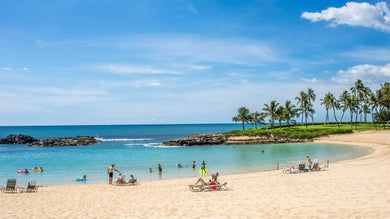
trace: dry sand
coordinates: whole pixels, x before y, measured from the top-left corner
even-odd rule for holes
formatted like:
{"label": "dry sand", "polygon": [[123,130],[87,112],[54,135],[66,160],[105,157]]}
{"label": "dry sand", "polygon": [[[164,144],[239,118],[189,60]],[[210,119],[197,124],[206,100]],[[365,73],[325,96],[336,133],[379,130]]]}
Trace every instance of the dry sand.
{"label": "dry sand", "polygon": [[0,193],[0,218],[390,218],[390,131],[372,131],[321,138],[317,141],[367,145],[375,148],[375,153],[356,159],[333,163],[328,170],[324,171],[295,174],[284,174],[280,171],[275,171],[221,176],[219,180],[228,182],[229,191],[192,193],[186,185],[194,183],[195,178],[178,179],[143,182],[137,186],[114,186],[106,184],[54,186],[41,187],[37,193],[8,194]]}

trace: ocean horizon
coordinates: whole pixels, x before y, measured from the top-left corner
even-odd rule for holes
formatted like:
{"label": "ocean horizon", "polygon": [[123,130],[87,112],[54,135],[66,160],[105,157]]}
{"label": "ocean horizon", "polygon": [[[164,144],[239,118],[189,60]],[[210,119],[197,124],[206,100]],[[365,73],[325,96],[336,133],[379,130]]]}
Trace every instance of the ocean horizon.
{"label": "ocean horizon", "polygon": [[[332,162],[362,156],[372,152],[371,148],[360,146],[353,147],[335,144],[321,144],[315,143],[291,144],[228,145],[179,147],[163,146],[161,142],[193,135],[211,133],[217,133],[241,129],[241,124],[228,123],[224,124],[154,124],[132,125],[78,125],[32,126],[0,126],[0,139],[10,134],[25,134],[39,139],[85,135],[96,137],[100,141],[97,145],[83,146],[51,147],[30,147],[26,145],[0,145],[0,181],[5,183],[8,178],[16,178],[18,185],[25,186],[29,180],[35,179],[41,185],[55,185],[76,184],[75,179],[87,174],[87,183],[107,183],[107,169],[113,162],[117,169],[128,178],[131,173],[141,181],[189,177],[199,178],[199,165],[203,159],[207,162],[208,173],[218,172],[222,175],[227,174],[243,173],[260,171],[275,170],[278,164],[281,168],[305,159],[305,154],[310,154],[312,158],[324,164],[328,159]],[[32,167],[43,167],[44,172],[32,172]],[[163,169],[162,175],[158,174],[157,167],[158,163],[162,165]],[[30,174],[18,174],[17,170],[28,169]],[[194,161],[198,164],[197,168],[193,170],[190,165]],[[178,168],[177,164],[181,164],[183,168]],[[153,173],[148,172],[150,167]]]}

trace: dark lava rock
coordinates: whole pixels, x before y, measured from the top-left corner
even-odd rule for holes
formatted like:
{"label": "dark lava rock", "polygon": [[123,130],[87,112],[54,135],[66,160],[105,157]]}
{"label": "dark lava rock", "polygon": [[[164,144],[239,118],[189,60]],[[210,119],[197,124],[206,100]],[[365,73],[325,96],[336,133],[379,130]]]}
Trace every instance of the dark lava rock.
{"label": "dark lava rock", "polygon": [[0,139],[0,144],[29,144],[34,142],[39,141],[39,140],[27,135],[21,135],[23,134],[15,135],[9,134],[6,138]]}

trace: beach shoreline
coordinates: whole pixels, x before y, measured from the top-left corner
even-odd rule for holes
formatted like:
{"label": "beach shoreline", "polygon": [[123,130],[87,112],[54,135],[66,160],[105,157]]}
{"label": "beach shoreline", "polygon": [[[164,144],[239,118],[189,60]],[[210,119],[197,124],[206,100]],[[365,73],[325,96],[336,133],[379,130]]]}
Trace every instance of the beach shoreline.
{"label": "beach shoreline", "polygon": [[372,153],[362,157],[331,163],[330,168],[324,171],[295,174],[283,174],[281,170],[277,171],[255,172],[220,176],[220,181],[228,182],[229,191],[193,193],[186,186],[195,182],[197,178],[183,178],[141,182],[140,186],[114,186],[106,184],[66,185],[40,187],[37,193],[8,194],[0,193],[2,203],[0,209],[4,218],[125,218],[279,218],[307,218],[311,217],[320,218],[386,218],[390,213],[390,178],[387,174],[390,163],[390,131],[368,131],[342,135],[335,135],[317,138],[315,142],[370,146],[376,150]]}

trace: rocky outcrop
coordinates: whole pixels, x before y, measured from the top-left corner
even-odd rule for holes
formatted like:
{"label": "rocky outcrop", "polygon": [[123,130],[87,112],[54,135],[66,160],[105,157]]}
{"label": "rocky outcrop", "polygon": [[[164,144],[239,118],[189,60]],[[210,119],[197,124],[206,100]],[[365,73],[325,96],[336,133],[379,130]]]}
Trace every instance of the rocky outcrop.
{"label": "rocky outcrop", "polygon": [[93,137],[89,136],[79,136],[75,137],[55,138],[40,140],[36,141],[27,145],[32,146],[36,146],[40,147],[53,146],[84,146],[98,143],[98,140]]}
{"label": "rocky outcrop", "polygon": [[200,134],[202,135],[192,136],[187,137],[180,139],[175,139],[170,141],[164,142],[163,141],[163,145],[168,146],[188,146],[207,145],[220,145],[225,143],[225,138],[223,134]]}
{"label": "rocky outcrop", "polygon": [[15,135],[11,134],[4,138],[0,139],[0,144],[29,144],[34,142],[39,141],[39,140],[27,135],[21,135],[23,134]]}
{"label": "rocky outcrop", "polygon": [[301,139],[281,138],[274,137],[260,136],[230,136],[225,143],[230,145],[235,144],[266,144],[285,143],[296,143],[311,142],[314,140],[310,139]]}
{"label": "rocky outcrop", "polygon": [[188,146],[211,145],[220,145],[224,144],[228,145],[245,144],[264,144],[287,143],[295,143],[312,142],[312,139],[300,139],[282,138],[262,136],[232,136],[226,137],[222,134],[201,134],[203,135],[191,136],[180,139],[176,139],[169,141],[163,143],[163,145],[168,146]]}

